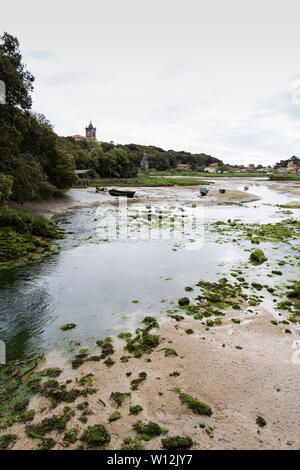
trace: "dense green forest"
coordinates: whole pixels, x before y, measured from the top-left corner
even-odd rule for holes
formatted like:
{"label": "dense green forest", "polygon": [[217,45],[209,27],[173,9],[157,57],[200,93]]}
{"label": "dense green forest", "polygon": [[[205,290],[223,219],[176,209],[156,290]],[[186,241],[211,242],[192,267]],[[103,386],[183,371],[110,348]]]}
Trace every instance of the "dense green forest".
{"label": "dense green forest", "polygon": [[84,141],[76,141],[70,137],[58,137],[58,145],[60,149],[69,153],[74,157],[78,169],[91,169],[90,176],[111,177],[134,177],[137,173],[143,153],[146,152],[148,158],[150,169],[160,171],[175,169],[177,164],[182,163],[190,164],[192,170],[202,171],[209,163],[218,162],[222,167],[222,162],[216,158],[205,154],[192,154],[188,152],[170,150],[166,151],[159,147],[134,144],[123,145],[103,142],[99,143],[91,138]]}

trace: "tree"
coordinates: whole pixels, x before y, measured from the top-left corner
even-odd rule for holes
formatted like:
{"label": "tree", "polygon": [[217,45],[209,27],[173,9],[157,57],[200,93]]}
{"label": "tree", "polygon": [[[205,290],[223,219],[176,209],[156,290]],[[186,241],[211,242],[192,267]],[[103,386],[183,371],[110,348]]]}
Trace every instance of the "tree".
{"label": "tree", "polygon": [[39,200],[46,199],[52,196],[55,190],[55,188],[49,184],[40,165],[29,153],[25,154],[21,154],[12,158],[11,165],[11,173],[13,177],[12,196],[14,200],[20,203],[31,200]]}
{"label": "tree", "polygon": [[0,172],[13,177],[11,199],[21,202],[28,200],[49,198],[58,190],[65,189],[70,187],[77,178],[74,172],[75,166],[73,157],[58,149],[57,138],[52,125],[43,114],[30,113],[32,102],[31,94],[33,90],[34,77],[25,67],[22,61],[18,39],[5,32],[0,38],[0,79],[6,83],[6,104],[0,105]]}
{"label": "tree", "polygon": [[33,89],[34,76],[27,70],[22,62],[22,57],[20,52],[19,43],[17,38],[5,32],[0,38],[0,79],[3,80],[6,86],[6,104],[10,107],[18,107],[27,112],[31,108],[32,102],[31,93]]}
{"label": "tree", "polygon": [[76,167],[75,162],[73,156],[64,152],[57,150],[53,167],[48,170],[49,181],[53,184],[60,189],[66,189],[70,187],[77,181],[77,177],[74,171]]}
{"label": "tree", "polygon": [[0,173],[0,207],[3,207],[7,202],[8,201],[12,191],[13,178],[2,173]]}

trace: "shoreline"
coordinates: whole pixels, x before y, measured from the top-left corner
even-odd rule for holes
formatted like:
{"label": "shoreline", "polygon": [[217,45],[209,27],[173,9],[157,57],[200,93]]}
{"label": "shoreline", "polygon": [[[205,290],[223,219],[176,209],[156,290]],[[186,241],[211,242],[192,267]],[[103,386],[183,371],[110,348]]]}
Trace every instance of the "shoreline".
{"label": "shoreline", "polygon": [[[197,203],[207,206],[235,204],[241,204],[255,201],[261,198],[251,193],[228,188],[224,185],[219,185],[216,183],[213,188],[209,187],[209,196],[199,197],[199,187],[191,186],[151,187],[144,188],[134,187],[120,187],[119,190],[131,190],[136,191],[137,196],[132,199],[127,199],[128,204],[169,202],[192,203]],[[107,191],[100,193],[96,193],[94,187],[86,188],[73,188],[69,190],[61,197],[47,201],[37,202],[26,202],[22,205],[14,202],[9,203],[9,207],[19,210],[24,209],[28,209],[35,215],[41,215],[48,218],[70,211],[86,208],[96,207],[103,204],[116,204],[118,199],[109,195]],[[219,187],[226,187],[226,193],[221,195],[219,192]]]}
{"label": "shoreline", "polygon": [[[57,380],[61,382],[73,380],[67,388],[77,387],[79,380],[93,373],[92,387],[98,391],[87,397],[88,407],[91,412],[87,424],[78,424],[79,413],[77,406],[85,399],[79,398],[72,403],[62,403],[52,410],[47,398],[36,396],[32,398],[28,408],[35,410],[36,414],[33,424],[45,418],[61,414],[67,404],[75,413],[68,425],[68,429],[79,427],[79,438],[86,427],[98,424],[104,425],[111,437],[109,450],[120,449],[126,436],[135,437],[132,426],[138,419],[145,423],[152,421],[169,430],[166,436],[155,437],[148,442],[143,442],[145,449],[161,449],[161,438],[178,435],[191,438],[194,442],[193,449],[299,449],[298,428],[294,416],[298,401],[296,365],[291,364],[291,341],[279,327],[274,327],[270,322],[272,315],[262,308],[257,307],[258,315],[242,312],[227,312],[222,325],[207,331],[202,323],[192,318],[186,318],[178,323],[172,319],[162,320],[161,327],[154,333],[160,335],[160,344],[156,349],[140,358],[131,358],[125,363],[119,359],[124,355],[123,342],[117,339],[115,353],[111,357],[116,364],[109,368],[102,362],[86,362],[76,370],[72,370],[61,356],[54,351],[42,361],[40,367],[64,367],[63,373]],[[212,416],[201,416],[193,413],[179,398],[176,388],[208,404],[213,410]],[[24,431],[25,425],[17,424],[8,430],[19,437],[13,449],[35,449],[38,441],[27,436]],[[132,393],[125,399],[120,408],[116,408],[110,399],[111,392]],[[134,392],[130,387],[131,380],[137,378],[141,372],[146,372],[147,377]],[[57,442],[55,449],[63,449],[62,440],[64,434],[53,431],[46,434]],[[143,409],[137,416],[129,415],[129,406],[141,405]],[[257,415],[266,419],[267,425],[261,428],[255,423]],[[119,410],[121,418],[110,424],[109,416]],[[165,357],[163,349],[173,347],[177,354]],[[233,315],[241,318],[241,324],[233,324],[229,318]],[[78,440],[68,449],[76,449],[82,442]],[[194,334],[186,334],[187,328],[193,328]],[[204,429],[212,429],[211,434]]]}

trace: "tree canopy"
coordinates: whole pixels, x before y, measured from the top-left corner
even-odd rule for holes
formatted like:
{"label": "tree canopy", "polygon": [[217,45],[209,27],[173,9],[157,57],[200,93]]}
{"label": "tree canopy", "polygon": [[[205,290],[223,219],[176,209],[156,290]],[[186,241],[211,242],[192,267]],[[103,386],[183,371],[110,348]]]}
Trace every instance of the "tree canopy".
{"label": "tree canopy", "polygon": [[27,70],[22,62],[18,39],[5,32],[0,38],[0,80],[4,80],[6,87],[6,103],[0,105],[0,172],[11,180],[11,199],[21,202],[28,200],[43,199],[51,197],[60,190],[69,188],[76,180],[74,158],[58,148],[56,135],[47,119],[42,114],[35,114],[31,112],[34,76]]}

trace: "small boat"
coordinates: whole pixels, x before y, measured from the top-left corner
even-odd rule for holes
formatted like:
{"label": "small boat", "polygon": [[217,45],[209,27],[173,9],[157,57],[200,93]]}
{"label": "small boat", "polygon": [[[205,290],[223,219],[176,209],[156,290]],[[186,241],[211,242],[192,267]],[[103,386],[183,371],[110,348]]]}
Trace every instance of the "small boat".
{"label": "small boat", "polygon": [[220,188],[219,191],[222,195],[223,194],[226,192],[226,189]]}
{"label": "small boat", "polygon": [[201,196],[205,196],[207,195],[209,190],[207,189],[209,188],[204,187],[202,188],[200,188],[200,194]]}
{"label": "small boat", "polygon": [[248,186],[244,186],[244,190],[246,191],[250,188]]}
{"label": "small boat", "polygon": [[96,188],[95,192],[98,193],[107,191],[108,190],[104,187],[96,187]]}
{"label": "small boat", "polygon": [[122,191],[114,189],[110,189],[112,190],[109,190],[109,194],[116,197],[121,196],[131,198],[133,198],[135,191]]}

